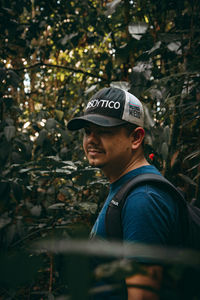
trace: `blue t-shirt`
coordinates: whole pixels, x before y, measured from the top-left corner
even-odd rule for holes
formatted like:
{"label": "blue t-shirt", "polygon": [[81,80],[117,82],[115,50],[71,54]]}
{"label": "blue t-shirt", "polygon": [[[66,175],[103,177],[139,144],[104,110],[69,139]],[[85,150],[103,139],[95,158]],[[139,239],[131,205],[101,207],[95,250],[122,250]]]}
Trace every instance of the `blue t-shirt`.
{"label": "blue t-shirt", "polygon": [[[166,245],[177,246],[181,244],[180,226],[178,205],[167,192],[155,186],[156,185],[145,184],[134,189],[127,198],[124,206],[122,212],[123,240],[131,242],[138,242],[150,244]],[[132,177],[141,174],[147,173],[160,174],[158,170],[153,165],[148,165],[132,170],[110,185],[109,194],[91,232],[91,236],[94,237],[106,239],[105,220],[106,211],[109,204],[113,197],[123,184]]]}
{"label": "blue t-shirt", "polygon": [[[123,207],[122,214],[123,240],[129,242],[137,242],[149,244],[153,244],[167,246],[177,246],[181,245],[181,231],[179,219],[178,203],[172,199],[171,195],[154,185],[144,184],[134,189],[128,196]],[[141,174],[148,173],[158,174],[161,175],[155,167],[151,165],[147,165],[131,171],[110,185],[110,188],[108,196],[98,217],[91,231],[91,237],[106,239],[105,220],[106,211],[109,204],[113,197],[123,184],[131,178]],[[107,292],[98,294],[93,298],[96,300],[118,300],[122,299],[118,292]],[[153,263],[142,258],[142,259],[137,257],[137,261],[145,263]],[[100,282],[99,285],[104,285],[106,282]]]}

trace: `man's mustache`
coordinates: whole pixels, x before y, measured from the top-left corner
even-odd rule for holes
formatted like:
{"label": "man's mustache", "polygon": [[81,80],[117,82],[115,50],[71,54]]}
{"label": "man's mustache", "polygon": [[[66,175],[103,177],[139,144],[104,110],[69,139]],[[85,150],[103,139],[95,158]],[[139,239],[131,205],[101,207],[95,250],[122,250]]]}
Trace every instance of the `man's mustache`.
{"label": "man's mustache", "polygon": [[90,145],[87,147],[87,151],[93,151],[100,152],[104,152],[104,150],[100,148],[95,146]]}

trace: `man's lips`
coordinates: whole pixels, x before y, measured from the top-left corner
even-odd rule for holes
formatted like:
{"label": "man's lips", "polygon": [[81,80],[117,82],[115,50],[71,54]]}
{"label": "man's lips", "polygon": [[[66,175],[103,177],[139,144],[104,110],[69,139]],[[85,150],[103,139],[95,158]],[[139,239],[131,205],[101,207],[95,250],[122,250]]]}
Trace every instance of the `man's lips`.
{"label": "man's lips", "polygon": [[99,153],[103,153],[105,152],[101,149],[90,147],[88,147],[87,150],[87,152],[93,154]]}

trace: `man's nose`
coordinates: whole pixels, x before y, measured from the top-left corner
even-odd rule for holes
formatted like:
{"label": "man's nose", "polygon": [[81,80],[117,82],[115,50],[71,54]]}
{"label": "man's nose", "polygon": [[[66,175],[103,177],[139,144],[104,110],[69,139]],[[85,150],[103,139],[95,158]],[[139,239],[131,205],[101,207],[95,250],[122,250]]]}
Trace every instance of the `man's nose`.
{"label": "man's nose", "polygon": [[88,142],[93,142],[98,143],[99,141],[99,137],[97,133],[98,132],[92,131],[87,135]]}

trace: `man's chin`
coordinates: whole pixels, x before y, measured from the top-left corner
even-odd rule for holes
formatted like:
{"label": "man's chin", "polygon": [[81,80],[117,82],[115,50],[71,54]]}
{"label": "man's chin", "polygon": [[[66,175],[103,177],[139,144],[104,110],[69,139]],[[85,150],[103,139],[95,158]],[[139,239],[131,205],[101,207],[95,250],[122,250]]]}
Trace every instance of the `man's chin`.
{"label": "man's chin", "polygon": [[89,163],[92,167],[96,167],[102,169],[104,166],[105,165],[101,163],[96,161],[89,161]]}

